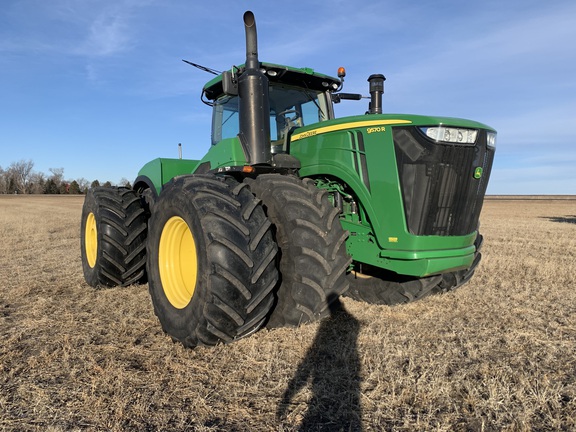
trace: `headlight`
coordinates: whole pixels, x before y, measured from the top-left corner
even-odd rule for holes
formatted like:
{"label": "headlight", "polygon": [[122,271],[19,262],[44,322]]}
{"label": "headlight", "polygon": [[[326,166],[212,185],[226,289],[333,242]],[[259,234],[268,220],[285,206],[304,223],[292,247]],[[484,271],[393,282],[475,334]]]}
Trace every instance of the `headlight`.
{"label": "headlight", "polygon": [[421,128],[422,132],[431,139],[438,142],[456,143],[463,144],[475,144],[478,133],[478,130],[472,129],[456,128],[439,126],[437,127],[427,127]]}
{"label": "headlight", "polygon": [[495,148],[496,146],[496,132],[487,132],[487,146],[490,147]]}

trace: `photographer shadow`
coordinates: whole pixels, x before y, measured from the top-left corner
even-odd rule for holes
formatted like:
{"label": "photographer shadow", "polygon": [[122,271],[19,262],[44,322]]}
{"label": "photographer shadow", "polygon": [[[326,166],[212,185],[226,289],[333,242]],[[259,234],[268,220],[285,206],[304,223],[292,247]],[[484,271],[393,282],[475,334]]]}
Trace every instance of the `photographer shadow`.
{"label": "photographer shadow", "polygon": [[339,298],[333,300],[329,297],[330,309],[330,316],[322,321],[314,341],[290,382],[277,409],[277,417],[280,421],[285,417],[294,397],[305,386],[310,385],[312,394],[306,412],[298,430],[303,431],[361,431],[362,411],[360,401],[360,362],[357,346],[357,342],[360,325],[359,321],[346,311]]}
{"label": "photographer shadow", "polygon": [[554,217],[542,217],[542,219],[546,219],[552,222],[563,223],[567,223],[576,224],[576,215],[567,215],[569,216],[562,217],[558,216]]}

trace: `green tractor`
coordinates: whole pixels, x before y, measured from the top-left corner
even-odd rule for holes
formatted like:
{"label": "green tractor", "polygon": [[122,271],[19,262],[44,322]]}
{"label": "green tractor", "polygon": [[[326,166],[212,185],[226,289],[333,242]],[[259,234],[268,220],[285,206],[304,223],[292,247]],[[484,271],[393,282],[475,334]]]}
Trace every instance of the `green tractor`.
{"label": "green tractor", "polygon": [[156,158],[142,168],[132,188],[95,188],[88,191],[82,213],[81,244],[83,272],[90,286],[120,286],[148,282],[155,312],[167,334],[189,347],[227,343],[257,331],[261,327],[295,326],[328,316],[330,304],[341,295],[374,304],[399,304],[459,287],[471,278],[480,260],[479,218],[495,151],[496,131],[484,124],[464,119],[381,113],[385,76],[376,74],[369,77],[369,110],[363,115],[335,118],[333,104],[345,99],[361,100],[360,94],[341,93],[345,72],[342,68],[335,78],[306,69],[259,62],[254,15],[249,11],[244,14],[246,37],[246,63],[218,75],[202,88],[202,100],[213,108],[211,146],[202,160]]}

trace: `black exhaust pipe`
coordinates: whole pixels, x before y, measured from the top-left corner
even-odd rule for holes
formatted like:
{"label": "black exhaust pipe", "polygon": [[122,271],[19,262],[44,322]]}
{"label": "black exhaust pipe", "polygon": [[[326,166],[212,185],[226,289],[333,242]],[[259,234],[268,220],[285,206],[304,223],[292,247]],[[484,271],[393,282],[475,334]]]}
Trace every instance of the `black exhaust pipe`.
{"label": "black exhaust pipe", "polygon": [[256,23],[252,11],[246,11],[243,18],[245,26],[246,40],[246,56],[245,71],[238,77],[239,109],[239,137],[247,156],[249,165],[270,164],[272,159],[270,137],[270,117],[269,100],[268,79],[260,69],[260,63],[258,59]]}

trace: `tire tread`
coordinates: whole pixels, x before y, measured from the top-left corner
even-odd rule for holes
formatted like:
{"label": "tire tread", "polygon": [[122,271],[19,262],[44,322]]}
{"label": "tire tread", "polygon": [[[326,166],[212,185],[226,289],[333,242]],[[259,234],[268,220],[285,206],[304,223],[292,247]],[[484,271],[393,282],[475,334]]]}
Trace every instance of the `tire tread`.
{"label": "tire tread", "polygon": [[85,220],[89,213],[93,213],[96,218],[98,237],[98,249],[96,265],[91,269],[86,261],[84,240],[82,232],[82,257],[85,279],[92,287],[102,287],[125,286],[133,284],[146,282],[146,245],[148,216],[144,209],[142,201],[135,191],[124,187],[115,188],[105,187],[98,187],[89,190],[84,202],[82,221],[82,229],[84,229]]}
{"label": "tire tread", "polygon": [[252,180],[246,180],[252,191],[263,203],[271,222],[275,229],[276,240],[281,251],[279,265],[281,276],[281,284],[276,291],[277,303],[267,324],[269,328],[288,326],[296,326],[328,316],[328,303],[347,289],[348,284],[345,275],[350,259],[346,253],[344,241],[348,236],[337,219],[338,211],[329,202],[326,192],[317,188],[313,180],[274,174],[263,174]]}

